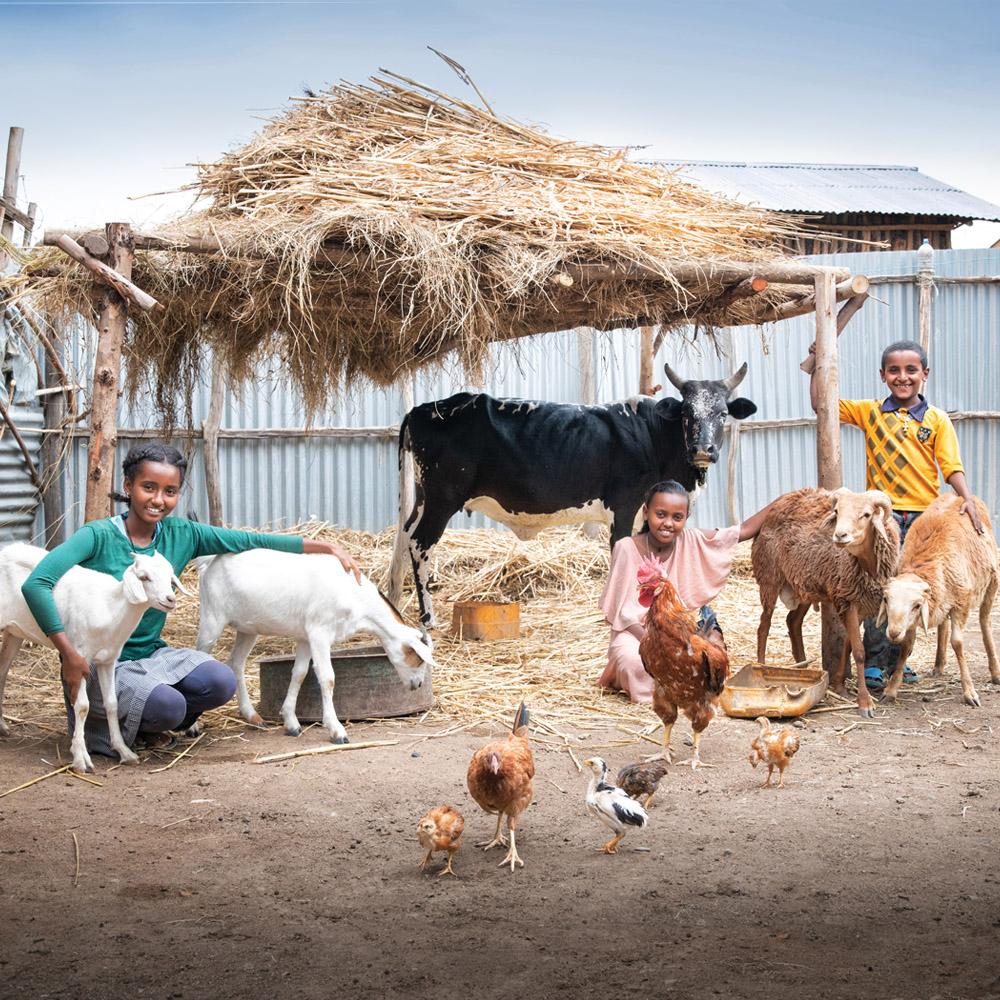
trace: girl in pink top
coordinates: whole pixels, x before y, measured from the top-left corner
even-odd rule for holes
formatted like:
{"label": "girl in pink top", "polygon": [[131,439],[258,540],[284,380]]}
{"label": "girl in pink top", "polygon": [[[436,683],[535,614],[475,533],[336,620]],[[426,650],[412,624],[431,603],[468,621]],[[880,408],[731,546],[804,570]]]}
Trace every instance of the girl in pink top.
{"label": "girl in pink top", "polygon": [[689,494],[679,483],[669,480],[655,484],[648,492],[643,507],[644,524],[639,534],[619,540],[613,548],[609,577],[599,602],[612,631],[607,664],[599,682],[601,686],[626,692],[633,702],[651,703],[654,683],[643,667],[639,653],[639,643],[644,634],[646,609],[638,603],[637,574],[640,563],[649,556],[659,562],[686,607],[699,610],[699,625],[704,623],[722,635],[717,619],[709,604],[721,591],[729,574],[736,546],[739,542],[755,537],[770,506],[764,508],[739,525],[707,531],[686,527],[689,511]]}

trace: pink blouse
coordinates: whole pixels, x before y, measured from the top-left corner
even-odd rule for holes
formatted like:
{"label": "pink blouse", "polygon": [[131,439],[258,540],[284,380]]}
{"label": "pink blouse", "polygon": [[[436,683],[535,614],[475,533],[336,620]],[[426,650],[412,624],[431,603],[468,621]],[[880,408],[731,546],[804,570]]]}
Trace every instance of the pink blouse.
{"label": "pink blouse", "polygon": [[665,569],[665,574],[674,585],[681,600],[688,609],[695,611],[715,598],[722,589],[728,576],[739,540],[740,524],[718,530],[710,539],[702,529],[687,529],[679,534],[671,551],[664,556],[659,556],[651,549],[647,532],[619,540],[613,549],[609,576],[600,599],[600,606],[613,632],[627,631],[633,624],[644,623],[647,610],[638,602],[637,571],[642,561],[650,556]]}

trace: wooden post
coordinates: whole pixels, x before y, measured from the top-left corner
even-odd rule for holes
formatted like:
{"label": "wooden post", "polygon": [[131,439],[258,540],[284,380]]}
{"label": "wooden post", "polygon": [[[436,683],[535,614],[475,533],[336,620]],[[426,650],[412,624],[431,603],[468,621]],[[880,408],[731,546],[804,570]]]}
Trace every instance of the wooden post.
{"label": "wooden post", "polygon": [[213,370],[209,408],[205,420],[202,425],[203,437],[203,458],[206,489],[208,501],[209,521],[212,525],[221,526],[223,521],[219,460],[219,431],[224,404],[225,392],[224,376],[216,363]]}
{"label": "wooden post", "polygon": [[595,379],[593,355],[593,331],[589,328],[578,328],[576,332],[577,336],[580,380],[580,402],[586,405],[594,405],[596,401]]}
{"label": "wooden post", "polygon": [[[45,527],[45,546],[50,549],[62,543],[66,538],[64,496],[62,474],[62,445],[70,440],[57,432],[61,427],[66,401],[64,392],[50,392],[43,397],[44,429],[50,432],[44,435],[41,445],[41,454],[43,487],[42,498]],[[61,373],[46,353],[44,360],[45,388],[62,387]]]}
{"label": "wooden post", "polygon": [[26,249],[30,248],[37,212],[37,203],[31,201],[28,206],[27,215],[32,225],[23,227],[22,247]]}
{"label": "wooden post", "polygon": [[[819,487],[832,490],[842,485],[839,415],[839,380],[838,363],[835,277],[831,274],[822,274],[815,279],[816,326],[815,375],[817,386],[817,470]],[[824,669],[831,674],[837,666],[842,645],[842,632],[833,609],[824,604],[822,611],[822,657]]]}
{"label": "wooden post", "polygon": [[[415,505],[415,471],[413,462],[412,453],[407,452],[402,460],[400,487],[400,508],[404,518],[409,516]],[[415,398],[416,378],[415,374],[409,374],[404,377],[401,389],[404,414],[408,414],[415,404]]]}
{"label": "wooden post", "polygon": [[639,393],[643,395],[654,395],[653,373],[654,351],[654,326],[644,326],[640,328],[641,339],[639,388]]}
{"label": "wooden post", "polygon": [[918,315],[919,343],[926,353],[930,353],[933,301],[934,263],[934,250],[926,239],[917,252],[918,267],[917,271],[918,293]]}
{"label": "wooden post", "polygon": [[[111,510],[109,493],[113,485],[115,452],[117,441],[117,402],[119,394],[122,345],[128,316],[128,303],[113,288],[95,283],[100,309],[98,323],[98,342],[91,396],[91,411],[87,485],[85,509],[85,522],[109,516]],[[130,279],[134,252],[130,226],[126,223],[108,223],[106,229],[109,247],[108,264],[126,278]]]}
{"label": "wooden post", "polygon": [[[3,198],[5,204],[15,205],[22,147],[23,143],[23,127],[10,127],[7,150],[3,186]],[[6,211],[0,205],[0,234],[8,241],[13,241],[14,220],[11,213]],[[4,270],[7,260],[7,255],[0,249],[0,273]]]}

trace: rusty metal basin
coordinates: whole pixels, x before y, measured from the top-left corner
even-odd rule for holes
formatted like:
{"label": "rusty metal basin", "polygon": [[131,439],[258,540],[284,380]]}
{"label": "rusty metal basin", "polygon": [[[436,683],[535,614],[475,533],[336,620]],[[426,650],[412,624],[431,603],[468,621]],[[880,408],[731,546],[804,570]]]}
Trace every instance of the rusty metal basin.
{"label": "rusty metal basin", "polygon": [[826,694],[829,676],[821,667],[811,667],[812,660],[804,663],[786,666],[747,664],[727,680],[719,702],[726,714],[733,717],[792,717],[804,714],[820,702]]}
{"label": "rusty metal basin", "polygon": [[[423,685],[414,691],[401,680],[381,646],[334,649],[331,656],[335,676],[334,705],[340,721],[402,716],[427,711],[434,703],[430,670],[426,673]],[[288,654],[260,658],[260,714],[266,719],[280,719],[280,707],[286,695],[295,655]],[[319,687],[311,664],[299,693],[296,714],[301,721],[322,721],[322,707]]]}

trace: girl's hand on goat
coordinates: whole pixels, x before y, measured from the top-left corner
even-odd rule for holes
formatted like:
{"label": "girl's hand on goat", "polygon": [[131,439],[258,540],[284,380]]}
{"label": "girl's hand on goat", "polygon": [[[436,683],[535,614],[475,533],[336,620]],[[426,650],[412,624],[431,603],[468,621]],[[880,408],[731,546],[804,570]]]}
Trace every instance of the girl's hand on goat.
{"label": "girl's hand on goat", "polygon": [[972,497],[964,499],[959,509],[959,513],[968,515],[974,528],[979,535],[983,535],[985,530],[974,504]]}
{"label": "girl's hand on goat", "polygon": [[[90,665],[82,655],[66,641],[65,644],[56,644],[60,654],[62,678],[69,690],[70,704],[75,703],[80,684],[86,682],[90,674]],[[65,632],[61,635],[65,639]]]}
{"label": "girl's hand on goat", "polygon": [[333,543],[315,539],[304,539],[303,552],[307,554],[324,554],[331,555],[338,559],[346,572],[353,574],[357,582],[361,582],[361,572],[360,568],[353,558],[344,549]]}

